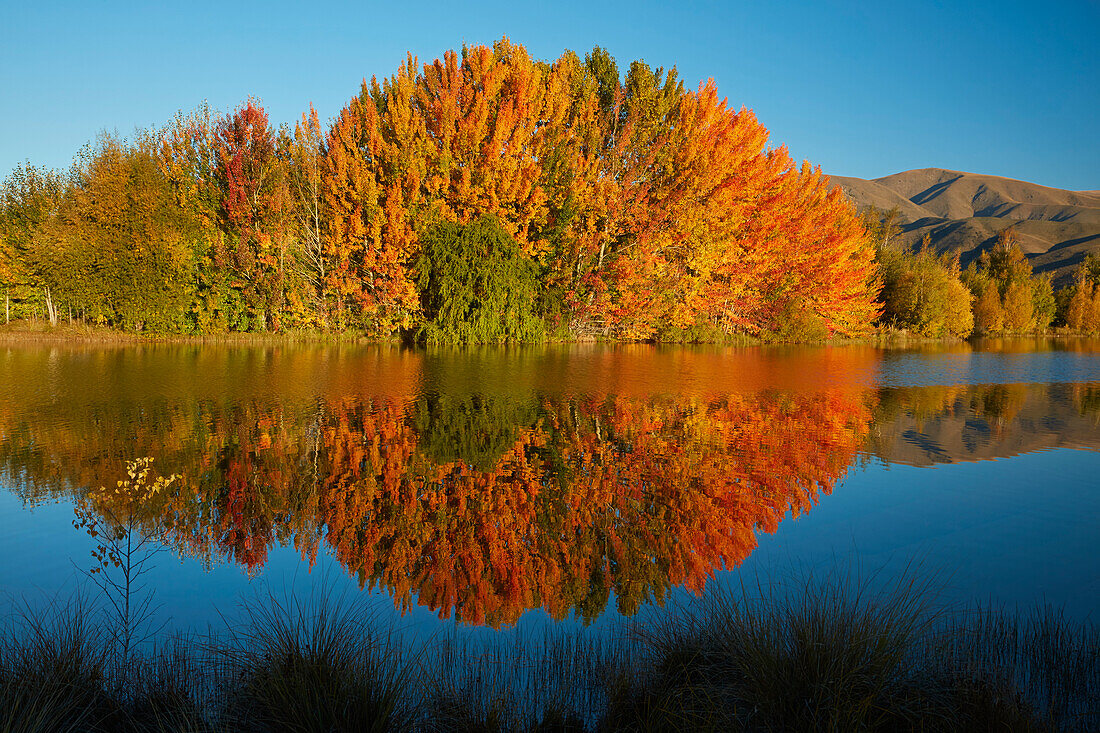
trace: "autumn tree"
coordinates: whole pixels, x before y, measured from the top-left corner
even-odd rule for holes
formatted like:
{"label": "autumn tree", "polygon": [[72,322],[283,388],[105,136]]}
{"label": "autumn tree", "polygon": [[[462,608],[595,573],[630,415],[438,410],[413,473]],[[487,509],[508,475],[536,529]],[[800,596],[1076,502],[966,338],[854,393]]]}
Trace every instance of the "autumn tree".
{"label": "autumn tree", "polygon": [[975,296],[974,318],[976,330],[983,333],[996,333],[1003,330],[1012,333],[1046,329],[1054,319],[1056,304],[1049,276],[1033,277],[1032,267],[1019,246],[1019,236],[1015,228],[1010,226],[999,233],[995,245],[967,268],[962,277]]}
{"label": "autumn tree", "polygon": [[217,165],[216,116],[207,103],[203,103],[190,112],[179,111],[171,121],[155,132],[159,139],[158,163],[170,186],[172,199],[176,206],[190,218],[193,228],[190,243],[195,269],[191,303],[188,309],[187,329],[201,333],[228,328],[221,305],[225,279],[214,258],[215,248],[224,248],[224,232],[219,227],[218,212],[221,196],[215,170]]}
{"label": "autumn tree", "polygon": [[[357,325],[376,332],[389,333],[398,327],[408,325],[417,305],[415,290],[407,277],[406,266],[412,252],[407,242],[383,234],[385,216],[381,207],[378,171],[374,164],[381,154],[383,143],[378,121],[379,112],[364,81],[363,90],[340,113],[327,134],[322,165],[322,194],[326,215],[322,225],[322,258],[328,265],[324,281],[324,298],[332,303],[334,325],[339,328]],[[396,214],[388,223],[390,231],[406,223]],[[398,189],[392,190],[397,204]]]}
{"label": "autumn tree", "polygon": [[312,106],[295,125],[293,136],[289,141],[289,164],[287,173],[297,246],[295,261],[299,276],[306,286],[289,294],[291,308],[300,313],[299,320],[309,320],[309,313],[320,327],[328,326],[327,275],[330,266],[322,238],[322,222],[325,216],[322,199],[322,161],[324,137],[317,112]]}
{"label": "autumn tree", "polygon": [[984,286],[976,300],[973,307],[974,331],[982,335],[993,335],[1001,333],[1004,329],[1005,319],[1002,303],[995,284],[989,283]]}
{"label": "autumn tree", "polygon": [[262,107],[250,100],[236,111],[220,120],[216,128],[215,145],[216,165],[214,173],[220,192],[219,214],[226,236],[214,249],[215,264],[225,273],[222,301],[230,327],[239,330],[277,330],[284,296],[287,251],[284,230],[288,205],[283,163],[277,154],[275,134]]}
{"label": "autumn tree", "polygon": [[1100,260],[1089,253],[1075,271],[1073,283],[1057,292],[1057,321],[1076,331],[1091,331],[1100,330],[1100,317],[1094,322],[1093,314],[1096,309],[1094,305],[1096,299],[1097,283],[1100,283]]}
{"label": "autumn tree", "polygon": [[50,216],[32,227],[22,218],[0,254],[3,282],[27,281],[55,319],[59,297],[96,320],[128,328],[205,332],[221,330],[358,329],[379,337],[420,329],[430,321],[417,279],[424,269],[425,244],[440,221],[465,227],[489,217],[518,248],[519,258],[541,283],[533,313],[558,336],[711,341],[742,333],[784,339],[866,333],[878,312],[871,238],[844,197],[809,163],[796,164],[748,109],[731,107],[711,81],[686,89],[677,72],[635,60],[624,68],[599,47],[582,58],[569,51],[550,63],[532,59],[525,48],[504,38],[490,46],[466,46],[423,65],[410,55],[392,76],[368,80],[326,127],[312,108],[293,128],[276,129],[254,99],[221,117],[204,105],[130,141],[96,142],[60,186]]}
{"label": "autumn tree", "polygon": [[1033,326],[1034,319],[1033,291],[1029,283],[1010,281],[1007,286],[1003,298],[1004,329],[1011,333],[1019,333],[1027,330]]}
{"label": "autumn tree", "polygon": [[83,318],[129,330],[175,331],[183,329],[193,275],[188,239],[190,227],[187,215],[173,205],[168,182],[158,165],[155,138],[140,131],[132,142],[104,134],[80,151],[69,174],[63,177],[23,171],[9,187],[4,216],[10,230],[5,240],[18,257],[21,276],[55,324],[63,313],[68,319]]}
{"label": "autumn tree", "polygon": [[565,54],[552,65],[531,61],[524,48],[503,39],[492,47],[469,47],[419,68],[411,56],[389,80],[366,83],[333,125],[326,148],[326,198],[333,213],[326,246],[342,255],[341,298],[358,302],[384,333],[417,313],[408,268],[421,249],[421,222],[435,218],[463,223],[491,214],[543,271],[546,283],[557,292],[548,298],[574,333],[600,332],[627,338],[645,338],[706,326],[714,333],[777,331],[795,301],[827,333],[854,334],[866,329],[876,313],[872,254],[864,231],[842,193],[833,193],[818,170],[796,166],[783,149],[766,149],[767,132],[748,111],[731,111],[710,82],[688,93],[675,74],[635,61],[622,81],[612,60],[598,48],[581,64],[575,54]]}
{"label": "autumn tree", "polygon": [[185,329],[187,308],[191,304],[195,265],[193,239],[197,236],[192,219],[173,204],[170,185],[158,164],[155,138],[142,133],[132,145],[107,137],[81,157],[73,194],[73,238],[69,239],[72,278],[73,298],[111,323],[132,330],[177,331]]}
{"label": "autumn tree", "polygon": [[1046,273],[1032,279],[1031,284],[1032,328],[1039,331],[1043,331],[1049,328],[1055,320],[1057,313],[1057,304],[1051,276]]}
{"label": "autumn tree", "polygon": [[934,256],[928,241],[916,252],[880,247],[877,252],[878,271],[883,284],[880,298],[883,305],[881,320],[894,327],[906,329],[923,336],[936,338],[948,336],[967,337],[974,328],[974,318],[971,308],[971,292],[961,281],[957,255]]}
{"label": "autumn tree", "polygon": [[1068,302],[1065,317],[1066,325],[1077,331],[1088,332],[1096,331],[1099,324],[1094,318],[1096,295],[1096,289],[1091,280],[1085,277],[1078,277],[1077,281],[1073,287],[1072,295]]}
{"label": "autumn tree", "polygon": [[49,262],[43,256],[49,254],[48,233],[58,216],[64,190],[64,180],[55,172],[37,168],[27,163],[16,167],[0,184],[0,285],[4,290],[4,317],[6,322],[15,317],[30,315],[44,296],[43,287],[49,287],[45,280],[49,275]]}

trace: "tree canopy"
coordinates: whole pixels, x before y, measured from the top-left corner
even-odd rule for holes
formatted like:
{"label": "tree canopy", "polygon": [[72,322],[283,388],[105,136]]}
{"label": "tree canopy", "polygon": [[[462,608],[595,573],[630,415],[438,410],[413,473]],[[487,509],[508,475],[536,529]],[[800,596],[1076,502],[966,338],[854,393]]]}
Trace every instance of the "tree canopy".
{"label": "tree canopy", "polygon": [[[423,65],[410,55],[390,77],[368,80],[327,127],[312,109],[293,127],[276,128],[255,99],[222,116],[202,107],[127,141],[106,136],[87,148],[67,175],[18,168],[3,185],[0,284],[19,288],[21,314],[32,314],[46,296],[80,317],[131,330],[194,332],[353,328],[383,336],[406,332],[462,341],[535,338],[543,334],[637,339],[781,333],[794,312],[824,334],[855,335],[870,329],[878,311],[873,247],[853,208],[816,168],[793,161],[784,147],[769,147],[767,131],[749,110],[731,108],[709,81],[687,89],[676,71],[633,61],[624,72],[607,52],[596,47],[583,59],[569,50],[553,61],[533,60],[524,47],[503,38],[491,46],[466,46]],[[491,219],[511,248],[492,250],[517,278],[535,277],[540,289],[532,311],[504,330],[437,321],[451,306],[425,290],[439,285],[451,247],[468,244],[460,233]],[[484,295],[498,305],[520,291]],[[489,311],[467,305],[463,316],[477,319]]]}

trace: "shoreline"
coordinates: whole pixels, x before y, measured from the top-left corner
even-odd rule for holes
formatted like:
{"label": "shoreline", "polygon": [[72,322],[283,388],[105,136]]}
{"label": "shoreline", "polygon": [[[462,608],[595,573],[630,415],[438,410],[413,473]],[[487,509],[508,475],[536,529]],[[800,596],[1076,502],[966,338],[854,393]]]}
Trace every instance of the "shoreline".
{"label": "shoreline", "polygon": [[[49,326],[39,322],[14,321],[0,327],[0,344],[35,344],[143,345],[154,344],[202,345],[244,345],[322,344],[385,345],[423,347],[421,343],[398,337],[371,337],[355,331],[321,331],[307,330],[278,332],[227,332],[204,334],[182,334],[174,333],[140,334],[99,327],[68,325]],[[862,337],[838,338],[804,341],[782,341],[742,335],[719,341],[674,341],[605,339],[584,337],[527,342],[448,344],[447,347],[461,347],[598,344],[621,345],[649,344],[659,346],[836,346],[861,345],[891,347],[917,345],[971,344],[989,340],[1044,339],[1065,340],[1095,338],[1095,334],[1078,333],[1060,329],[1037,333],[1004,334],[995,336],[949,337],[926,337],[890,329],[877,331]]]}

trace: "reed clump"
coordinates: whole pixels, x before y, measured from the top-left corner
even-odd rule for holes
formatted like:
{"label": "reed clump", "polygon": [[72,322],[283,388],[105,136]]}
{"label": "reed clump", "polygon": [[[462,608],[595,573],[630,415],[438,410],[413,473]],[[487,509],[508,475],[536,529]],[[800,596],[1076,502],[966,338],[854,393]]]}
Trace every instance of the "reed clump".
{"label": "reed clump", "polygon": [[891,582],[832,575],[713,589],[705,598],[653,613],[651,618],[609,628],[503,635],[454,632],[426,640],[409,638],[377,619],[358,601],[329,594],[260,596],[242,605],[242,611],[218,636],[159,638],[121,656],[114,636],[97,627],[85,604],[51,604],[40,611],[11,614],[0,647],[0,731],[519,731],[545,733],[669,730],[758,731],[1088,731],[1100,729],[1100,631],[1094,621],[1074,621],[1048,606],[1021,613],[993,607],[949,611],[936,604],[932,584],[907,577]]}
{"label": "reed clump", "polygon": [[243,603],[243,623],[231,625],[226,637],[209,645],[210,654],[217,658],[225,694],[219,720],[241,731],[319,731],[350,730],[370,732],[412,730],[414,668],[407,651],[389,631],[379,633],[370,613],[360,604],[322,592],[305,597],[288,594],[284,598],[268,595]]}

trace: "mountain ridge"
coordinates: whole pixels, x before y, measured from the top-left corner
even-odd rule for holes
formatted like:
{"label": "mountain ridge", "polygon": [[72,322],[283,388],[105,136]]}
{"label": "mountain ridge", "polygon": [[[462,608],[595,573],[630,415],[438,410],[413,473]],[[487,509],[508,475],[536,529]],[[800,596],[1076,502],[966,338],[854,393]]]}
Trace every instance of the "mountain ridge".
{"label": "mountain ridge", "polygon": [[1003,177],[937,168],[922,168],[871,179],[830,175],[832,185],[840,188],[860,210],[872,205],[885,211],[898,207],[901,244],[915,246],[928,234],[937,252],[957,252],[964,267],[993,246],[1000,231],[1014,225],[1019,235],[1021,248],[1037,273],[1050,273],[1057,288],[1070,283],[1075,269],[1087,253],[1100,251],[1100,191],[1070,191]]}

